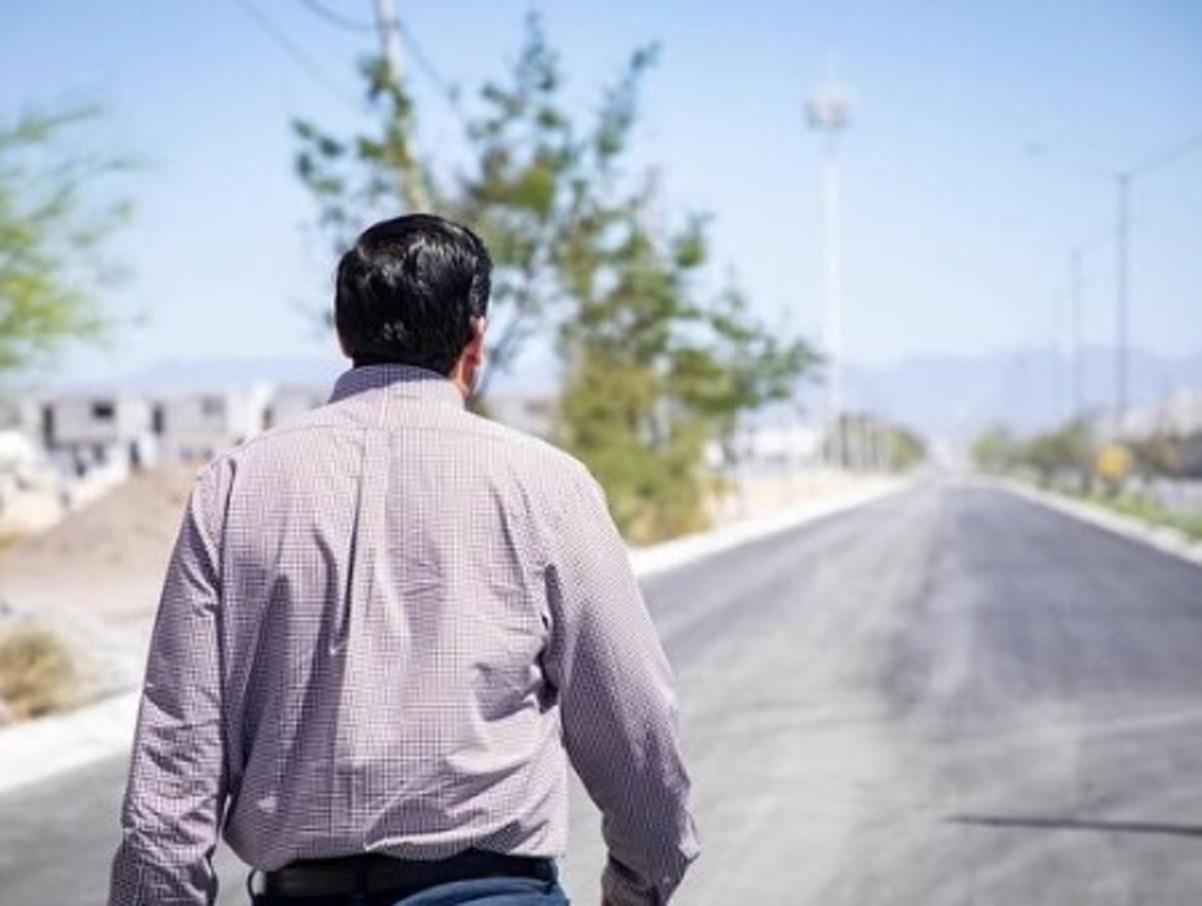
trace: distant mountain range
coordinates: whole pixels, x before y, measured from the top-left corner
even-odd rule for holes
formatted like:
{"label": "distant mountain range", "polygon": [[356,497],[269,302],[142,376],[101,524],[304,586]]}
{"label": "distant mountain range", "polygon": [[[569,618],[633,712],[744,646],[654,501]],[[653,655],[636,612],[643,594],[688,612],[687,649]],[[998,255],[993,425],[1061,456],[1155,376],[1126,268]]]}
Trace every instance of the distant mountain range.
{"label": "distant mountain range", "polygon": [[[1024,434],[1067,420],[1074,410],[1072,367],[1067,357],[1046,349],[1031,349],[976,356],[916,355],[885,367],[849,367],[846,376],[848,406],[875,410],[907,424],[929,437],[967,439],[992,424],[1003,423]],[[1159,402],[1180,389],[1202,389],[1202,353],[1170,358],[1133,349],[1129,357],[1128,405],[1141,406]],[[1115,404],[1116,367],[1113,349],[1088,347],[1081,356],[1081,408],[1087,412],[1109,412]]]}
{"label": "distant mountain range", "polygon": [[147,368],[98,380],[55,384],[54,389],[69,392],[103,392],[120,391],[138,393],[168,394],[201,390],[220,390],[240,387],[257,382],[312,384],[329,385],[347,365],[342,359],[314,357],[278,358],[228,358],[214,357],[172,361],[162,361]]}
{"label": "distant mountain range", "polygon": [[[870,410],[907,425],[930,438],[968,439],[992,424],[1003,423],[1024,434],[1067,419],[1073,407],[1073,382],[1069,360],[1046,348],[973,355],[919,354],[886,366],[848,366],[845,376],[847,408]],[[87,384],[60,385],[58,389],[167,393],[238,386],[260,381],[330,385],[347,364],[339,358],[306,357],[287,359],[204,359],[162,363],[121,377]],[[1202,352],[1175,358],[1135,350],[1129,357],[1129,403],[1136,406],[1154,403],[1183,388],[1202,388]],[[1081,355],[1082,407],[1088,411],[1105,411],[1114,405],[1115,361],[1112,349],[1090,347]],[[498,376],[493,388],[495,397],[538,397],[552,394],[555,384],[553,365],[540,360],[512,375]],[[812,385],[801,394],[803,406],[819,412],[822,391]],[[758,422],[782,419],[785,407],[759,414]]]}

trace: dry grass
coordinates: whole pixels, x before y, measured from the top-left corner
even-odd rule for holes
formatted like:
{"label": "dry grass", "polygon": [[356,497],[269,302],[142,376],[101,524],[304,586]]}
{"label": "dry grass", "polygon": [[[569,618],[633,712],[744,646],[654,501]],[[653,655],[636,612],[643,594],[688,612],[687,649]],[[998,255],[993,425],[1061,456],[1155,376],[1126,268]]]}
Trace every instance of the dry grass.
{"label": "dry grass", "polygon": [[78,677],[70,650],[60,637],[45,628],[33,626],[18,626],[4,632],[0,637],[0,698],[13,720],[20,720],[60,709],[72,703],[77,693]]}

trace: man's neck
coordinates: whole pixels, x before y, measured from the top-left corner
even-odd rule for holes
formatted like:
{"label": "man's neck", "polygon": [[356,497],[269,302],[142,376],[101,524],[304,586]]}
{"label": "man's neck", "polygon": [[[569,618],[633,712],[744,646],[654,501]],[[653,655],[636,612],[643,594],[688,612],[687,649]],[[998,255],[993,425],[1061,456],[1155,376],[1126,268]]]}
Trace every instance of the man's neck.
{"label": "man's neck", "polygon": [[[449,375],[442,375],[445,379],[451,382],[459,391],[466,402],[472,397],[472,382],[467,378],[465,364],[461,358],[456,364]],[[380,357],[365,356],[352,359],[352,367],[357,368],[375,365],[392,365],[424,368],[426,366],[416,366],[409,363],[401,362]],[[433,369],[426,369],[436,374],[441,374]]]}

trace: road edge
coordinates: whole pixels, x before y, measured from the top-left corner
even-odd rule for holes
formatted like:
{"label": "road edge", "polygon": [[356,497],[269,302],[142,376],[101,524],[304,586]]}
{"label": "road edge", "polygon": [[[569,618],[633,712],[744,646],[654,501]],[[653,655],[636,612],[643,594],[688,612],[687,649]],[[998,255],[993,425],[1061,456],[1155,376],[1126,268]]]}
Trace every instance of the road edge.
{"label": "road edge", "polygon": [[855,488],[820,500],[793,506],[768,516],[741,520],[718,528],[630,551],[631,564],[638,578],[644,579],[820,519],[868,504],[900,492],[912,486],[914,478],[884,478],[868,486]]}
{"label": "road edge", "polygon": [[1195,541],[1173,527],[1152,525],[1140,519],[1012,479],[998,478],[986,478],[987,483],[1034,503],[1064,514],[1117,535],[1152,547],[1198,566],[1202,566],[1202,541]]}
{"label": "road edge", "polygon": [[[140,688],[124,691],[85,706],[0,729],[0,796],[130,750],[141,693]],[[705,558],[901,492],[912,485],[913,479],[902,478],[885,480],[822,500],[789,508],[767,517],[746,519],[705,532],[630,551],[631,566],[639,580],[660,574]]]}

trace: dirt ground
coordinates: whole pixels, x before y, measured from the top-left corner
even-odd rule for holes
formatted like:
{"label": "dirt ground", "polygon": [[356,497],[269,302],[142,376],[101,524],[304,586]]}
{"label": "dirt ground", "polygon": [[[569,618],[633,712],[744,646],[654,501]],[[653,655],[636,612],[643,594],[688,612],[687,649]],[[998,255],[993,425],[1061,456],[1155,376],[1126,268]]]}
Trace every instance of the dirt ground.
{"label": "dirt ground", "polygon": [[69,652],[76,680],[71,699],[78,704],[133,687],[141,680],[146,648],[168,558],[175,541],[184,506],[198,468],[192,465],[156,468],[138,474],[45,531],[7,543],[0,551],[0,633],[18,632],[32,625],[48,630]]}
{"label": "dirt ground", "polygon": [[766,516],[796,506],[835,496],[854,487],[861,487],[884,480],[883,476],[847,473],[829,469],[818,468],[788,476],[757,476],[744,478],[726,494],[711,501],[710,512],[714,526],[732,524],[744,519]]}
{"label": "dirt ground", "polygon": [[48,530],[14,542],[0,550],[0,597],[20,609],[69,609],[112,620],[142,617],[155,608],[166,564],[177,534],[182,511],[197,471],[197,466],[170,466],[143,471]]}

